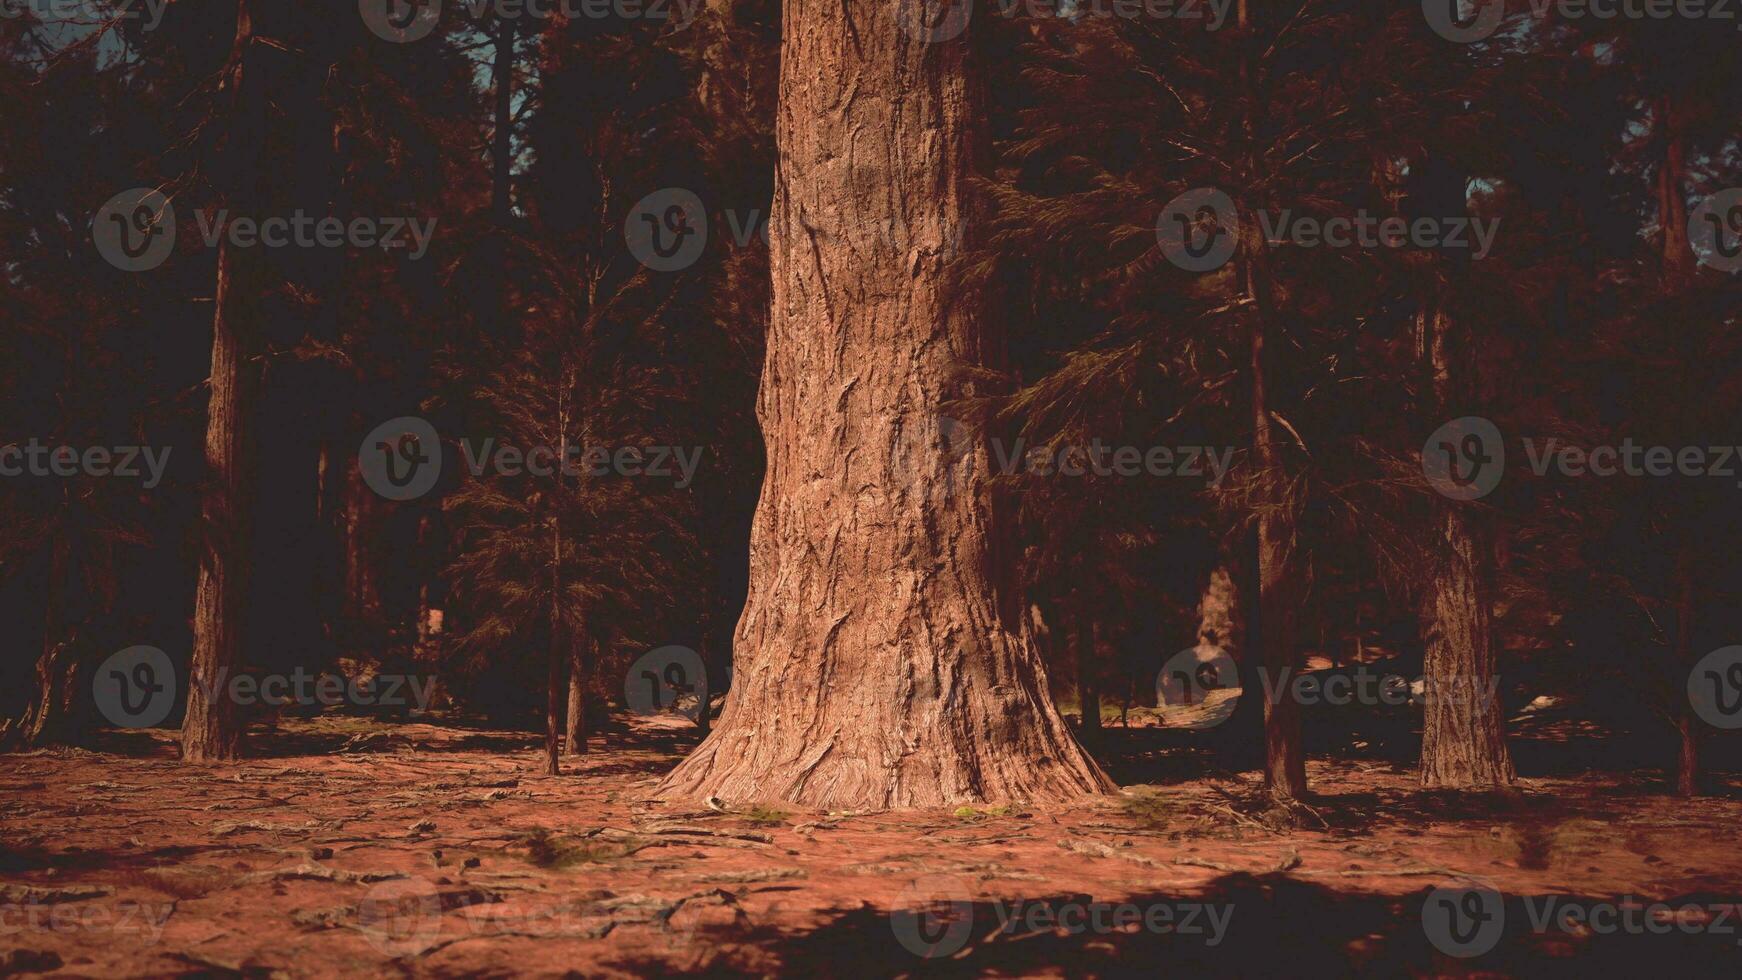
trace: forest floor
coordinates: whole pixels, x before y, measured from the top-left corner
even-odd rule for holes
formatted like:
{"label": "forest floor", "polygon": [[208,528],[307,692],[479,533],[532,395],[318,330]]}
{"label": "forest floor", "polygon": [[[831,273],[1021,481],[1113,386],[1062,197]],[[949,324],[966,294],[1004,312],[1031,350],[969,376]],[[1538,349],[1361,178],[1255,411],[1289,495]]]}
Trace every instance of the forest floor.
{"label": "forest floor", "polygon": [[[663,973],[861,975],[1575,975],[1673,970],[1679,976],[1742,974],[1742,792],[1682,802],[1639,777],[1593,774],[1524,780],[1518,797],[1476,800],[1422,793],[1407,766],[1316,757],[1308,767],[1316,795],[1300,826],[1284,826],[1253,804],[1256,774],[1212,773],[1162,781],[1077,807],[886,814],[686,811],[647,801],[658,779],[696,739],[692,729],[638,720],[547,776],[534,734],[329,717],[288,723],[254,738],[255,759],[221,767],[180,766],[169,731],[115,732],[101,748],[0,756],[0,975],[60,970],[72,975],[643,975]],[[1466,960],[1441,952],[1423,922],[1433,889],[1479,885],[1504,895],[1491,950]],[[1603,928],[1608,905],[1633,914],[1634,927]],[[1638,907],[1659,900],[1677,909],[1645,917]]]}

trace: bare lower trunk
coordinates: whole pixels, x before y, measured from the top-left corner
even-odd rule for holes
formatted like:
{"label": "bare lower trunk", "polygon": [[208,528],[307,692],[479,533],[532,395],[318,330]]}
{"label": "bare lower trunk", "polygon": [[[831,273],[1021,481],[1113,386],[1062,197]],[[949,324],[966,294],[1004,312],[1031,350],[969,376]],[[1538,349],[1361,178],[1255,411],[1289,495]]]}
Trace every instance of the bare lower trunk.
{"label": "bare lower trunk", "polygon": [[585,696],[588,676],[585,654],[591,643],[585,636],[580,636],[571,646],[571,656],[569,671],[565,743],[567,753],[573,755],[586,754]]}
{"label": "bare lower trunk", "polygon": [[[1487,790],[1508,788],[1517,778],[1505,739],[1493,621],[1495,564],[1493,541],[1484,513],[1464,501],[1439,500],[1436,507],[1433,548],[1436,558],[1423,600],[1424,694],[1421,782],[1427,788]],[[1453,314],[1451,305],[1467,283],[1468,253],[1447,249],[1435,259],[1433,283],[1424,291],[1415,337],[1427,407],[1437,421],[1462,414],[1458,407],[1476,397],[1479,383],[1469,325]],[[1468,175],[1430,155],[1419,162],[1413,188],[1418,213],[1442,219],[1465,216]]]}
{"label": "bare lower trunk", "polygon": [[[1251,331],[1251,402],[1254,431],[1253,440],[1259,490],[1254,543],[1254,598],[1247,610],[1246,634],[1252,660],[1280,692],[1299,670],[1295,633],[1298,596],[1293,565],[1295,529],[1292,509],[1283,486],[1282,462],[1268,405],[1269,360],[1266,349],[1274,312],[1265,243],[1248,236],[1248,290],[1254,298],[1256,318]],[[1308,793],[1298,704],[1291,696],[1264,697],[1264,685],[1246,693],[1263,699],[1265,759],[1265,783],[1273,798],[1300,799]]]}
{"label": "bare lower trunk", "polygon": [[1663,155],[1658,168],[1657,192],[1662,240],[1661,245],[1665,286],[1672,291],[1686,287],[1694,278],[1698,261],[1689,236],[1685,191],[1687,175],[1685,130],[1680,111],[1673,97],[1666,95],[1658,99],[1655,106],[1657,133]]}
{"label": "bare lower trunk", "polygon": [[[1700,795],[1702,790],[1699,750],[1701,723],[1695,712],[1692,698],[1678,697],[1677,727],[1679,747],[1676,774],[1676,794],[1685,797]],[[1685,560],[1678,570],[1675,614],[1674,655],[1679,668],[1678,676],[1685,676],[1695,664],[1693,633],[1696,613],[1695,582],[1692,567]]]}
{"label": "bare lower trunk", "polygon": [[0,739],[0,750],[32,748],[53,744],[77,743],[84,734],[84,707],[90,695],[87,677],[75,644],[51,618],[44,639],[44,649],[35,666],[35,683],[29,704],[15,725],[4,730],[4,737]]}
{"label": "bare lower trunk", "polygon": [[231,760],[241,753],[244,723],[235,704],[223,694],[224,682],[240,666],[242,604],[247,580],[247,508],[244,457],[252,404],[248,338],[253,336],[252,299],[244,293],[258,285],[251,280],[239,281],[238,259],[226,239],[219,247],[206,445],[206,495],[201,509],[206,537],[198,576],[193,626],[194,641],[181,745],[184,762]]}
{"label": "bare lower trunk", "polygon": [[[225,683],[241,664],[242,620],[247,587],[250,504],[245,480],[248,446],[256,407],[253,356],[259,328],[256,322],[262,282],[257,259],[243,255],[222,236],[217,257],[206,445],[206,469],[202,508],[203,541],[196,590],[188,689],[181,741],[184,762],[225,761],[241,755],[246,725],[236,704],[224,693]],[[225,168],[243,170],[252,163],[258,123],[264,118],[264,89],[245,71],[253,40],[250,0],[237,3],[235,31],[221,92],[229,99],[230,124],[236,131],[225,147]],[[254,202],[231,195],[232,212],[247,214]]]}
{"label": "bare lower trunk", "polygon": [[1439,519],[1444,551],[1427,599],[1424,669],[1425,696],[1421,772],[1422,785],[1429,788],[1498,789],[1512,785],[1516,776],[1504,735],[1493,644],[1491,566],[1486,537],[1449,502]]}
{"label": "bare lower trunk", "polygon": [[560,527],[554,517],[552,523],[552,544],[551,591],[547,661],[546,738],[547,770],[552,776],[560,772],[560,752],[563,740],[564,672],[571,654],[569,645],[565,643],[566,634],[561,613],[562,588]]}
{"label": "bare lower trunk", "polygon": [[984,444],[963,445],[943,419],[947,400],[974,392],[962,371],[997,364],[1002,350],[989,338],[973,298],[953,292],[944,266],[948,249],[973,227],[968,189],[983,116],[967,66],[968,38],[930,45],[903,32],[887,3],[844,0],[792,0],[785,6],[778,133],[780,160],[772,225],[772,316],[759,407],[769,463],[753,527],[749,597],[736,636],[734,683],[714,733],[668,776],[660,790],[668,799],[784,802],[831,809],[934,807],[989,801],[1060,801],[1111,788],[1111,783],[1075,741],[1054,706],[1028,629],[996,593],[991,560],[994,533],[984,495],[991,467]]}
{"label": "bare lower trunk", "polygon": [[711,704],[718,672],[709,656],[710,650],[706,630],[703,631],[700,654],[704,668],[697,693],[699,702],[696,723],[702,738],[706,738],[712,731],[712,713]]}
{"label": "bare lower trunk", "polygon": [[[1268,404],[1271,366],[1268,345],[1278,317],[1268,249],[1256,211],[1265,201],[1241,202],[1239,255],[1245,293],[1253,301],[1249,341],[1253,453],[1257,481],[1253,568],[1253,597],[1247,611],[1246,640],[1252,651],[1250,673],[1261,671],[1275,684],[1282,685],[1299,670],[1295,643],[1297,591],[1292,563],[1296,524],[1284,488],[1284,473]],[[1272,797],[1283,801],[1304,797],[1307,791],[1298,704],[1286,697],[1263,698],[1266,786]],[[1261,111],[1253,61],[1255,17],[1249,0],[1239,0],[1236,21],[1246,49],[1240,64],[1240,88],[1248,110],[1242,118],[1245,176],[1255,185],[1261,180],[1256,114]],[[1262,696],[1263,686],[1251,693]]]}
{"label": "bare lower trunk", "polygon": [[38,747],[44,745],[77,741],[83,733],[84,707],[90,696],[76,643],[62,616],[63,597],[72,586],[68,576],[65,548],[55,547],[51,558],[49,573],[43,592],[42,651],[35,665],[35,682],[28,705],[16,724],[0,729],[0,750]]}

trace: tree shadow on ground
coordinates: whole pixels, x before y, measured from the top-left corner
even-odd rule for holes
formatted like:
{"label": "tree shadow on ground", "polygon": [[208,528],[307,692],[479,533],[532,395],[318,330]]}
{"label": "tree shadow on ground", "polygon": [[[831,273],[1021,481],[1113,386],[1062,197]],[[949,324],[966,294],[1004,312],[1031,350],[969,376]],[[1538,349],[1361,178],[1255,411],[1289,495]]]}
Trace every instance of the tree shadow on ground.
{"label": "tree shadow on ground", "polygon": [[[1735,977],[1742,958],[1735,922],[1692,933],[1674,928],[1605,933],[1556,927],[1552,910],[1618,902],[1618,897],[1572,897],[1506,896],[1489,932],[1480,930],[1475,919],[1461,922],[1470,957],[1451,956],[1429,940],[1430,929],[1452,942],[1450,894],[1424,889],[1402,897],[1339,890],[1283,874],[1260,876],[1229,874],[1190,894],[1152,893],[1096,903],[1088,896],[1011,894],[997,902],[934,902],[891,914],[866,907],[838,914],[817,929],[795,934],[770,927],[708,934],[715,956],[691,975],[765,976],[772,956],[782,975],[951,977],[1057,975],[1070,977],[1179,976],[1437,976],[1498,975],[1586,978],[1596,969],[1610,975],[1649,975],[1672,965],[1678,977]],[[671,964],[634,956],[617,964],[645,976],[672,972]],[[1739,894],[1687,895],[1668,902],[1669,906],[1737,903]],[[1110,928],[1125,905],[1140,919],[1155,910],[1156,927]],[[1218,937],[1205,907],[1216,909],[1226,928]],[[1064,929],[1050,926],[1054,913],[1066,916]]]}

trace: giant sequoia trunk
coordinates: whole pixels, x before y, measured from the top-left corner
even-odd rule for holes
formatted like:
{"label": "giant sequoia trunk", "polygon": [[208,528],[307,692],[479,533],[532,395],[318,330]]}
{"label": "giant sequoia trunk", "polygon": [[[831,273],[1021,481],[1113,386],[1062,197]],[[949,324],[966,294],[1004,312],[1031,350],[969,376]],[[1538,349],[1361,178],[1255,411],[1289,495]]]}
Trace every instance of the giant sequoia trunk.
{"label": "giant sequoia trunk", "polygon": [[667,799],[783,802],[832,809],[934,807],[997,800],[1057,801],[1109,789],[1112,784],[1073,739],[1054,706],[1029,631],[994,591],[986,448],[951,444],[944,403],[971,390],[959,381],[963,369],[993,363],[998,349],[974,303],[948,288],[944,253],[972,225],[968,184],[982,113],[967,66],[968,37],[928,45],[902,31],[889,3],[864,0],[789,0],[785,7],[777,137],[781,156],[772,223],[772,314],[759,405],[769,462],[752,533],[749,595],[736,638],[734,683],[715,731],[663,782]]}

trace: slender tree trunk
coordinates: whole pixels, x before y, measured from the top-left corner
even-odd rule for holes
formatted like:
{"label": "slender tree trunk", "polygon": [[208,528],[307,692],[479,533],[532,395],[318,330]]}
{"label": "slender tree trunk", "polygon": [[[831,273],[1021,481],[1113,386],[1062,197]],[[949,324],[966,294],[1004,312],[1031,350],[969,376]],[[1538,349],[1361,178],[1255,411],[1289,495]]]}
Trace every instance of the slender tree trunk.
{"label": "slender tree trunk", "polygon": [[704,668],[698,691],[699,702],[696,723],[703,740],[709,735],[712,729],[711,706],[716,674],[715,666],[710,654],[709,632],[705,627],[701,633],[701,648],[699,652]]}
{"label": "slender tree trunk", "polygon": [[491,73],[494,96],[493,128],[491,154],[492,172],[492,215],[500,225],[505,226],[511,214],[512,108],[515,36],[515,21],[507,16],[496,20],[495,47]]}
{"label": "slender tree trunk", "polygon": [[587,655],[592,647],[591,639],[585,632],[573,638],[569,671],[565,741],[567,753],[571,755],[587,753],[585,714],[585,701],[588,673]]}
{"label": "slender tree trunk", "polygon": [[[1297,591],[1292,563],[1296,524],[1283,487],[1284,475],[1269,405],[1270,356],[1267,349],[1277,317],[1268,250],[1256,212],[1264,201],[1243,201],[1240,219],[1239,266],[1247,296],[1252,300],[1249,363],[1254,460],[1257,482],[1253,567],[1255,595],[1247,610],[1246,637],[1253,654],[1253,674],[1261,671],[1279,688],[1299,670],[1295,640]],[[1266,698],[1261,685],[1256,692],[1263,701],[1266,787],[1279,800],[1304,798],[1307,789],[1298,705],[1290,697]],[[1243,167],[1248,181],[1255,184],[1261,176],[1257,139],[1258,94],[1254,54],[1257,41],[1249,0],[1238,0],[1237,21],[1243,42],[1239,81],[1246,110],[1242,119]]]}
{"label": "slender tree trunk", "polygon": [[1101,738],[1102,731],[1099,687],[1096,680],[1097,653],[1095,639],[1095,625],[1092,615],[1085,610],[1079,610],[1076,625],[1076,646],[1078,673],[1078,693],[1081,712],[1081,732],[1086,743],[1093,744]]}
{"label": "slender tree trunk", "polygon": [[[239,757],[244,746],[245,722],[236,706],[224,693],[229,678],[240,667],[243,620],[247,586],[250,504],[246,482],[248,448],[257,407],[253,357],[258,340],[259,260],[232,247],[226,234],[220,240],[217,258],[202,517],[205,539],[201,548],[193,624],[194,638],[181,743],[182,759],[187,762],[226,761]],[[224,144],[226,178],[242,186],[256,158],[265,94],[245,70],[253,39],[250,0],[238,0],[234,38],[222,91],[229,99],[231,133]],[[255,202],[231,193],[229,211],[249,215]]]}
{"label": "slender tree trunk", "polygon": [[253,406],[250,349],[254,331],[252,298],[242,295],[257,284],[237,281],[239,260],[226,237],[219,247],[206,445],[206,490],[202,513],[207,539],[201,554],[194,618],[194,643],[182,736],[182,759],[189,762],[234,760],[241,753],[244,724],[236,705],[223,694],[227,678],[239,668],[243,606],[247,576],[247,489],[244,484],[246,444]]}
{"label": "slender tree trunk", "polygon": [[369,524],[369,512],[374,495],[368,489],[357,466],[351,461],[345,466],[342,528],[345,595],[343,619],[352,635],[364,624],[374,620],[379,616],[380,604],[372,556],[365,547],[366,530]]}
{"label": "slender tree trunk", "polygon": [[558,519],[552,516],[551,594],[549,620],[549,645],[547,661],[547,694],[546,743],[548,772],[554,776],[560,772],[559,757],[563,739],[564,671],[570,656],[569,648],[565,643],[565,632],[562,619],[561,534]]}
{"label": "slender tree trunk", "polygon": [[1666,288],[1672,292],[1681,290],[1693,282],[1698,262],[1689,235],[1685,192],[1687,177],[1685,128],[1681,112],[1673,97],[1666,94],[1658,98],[1655,105],[1658,135],[1662,148],[1662,159],[1658,168],[1657,192],[1662,240],[1663,271]]}
{"label": "slender tree trunk", "polygon": [[[1676,774],[1676,792],[1678,796],[1690,797],[1702,794],[1699,737],[1702,729],[1691,699],[1685,696],[1679,696],[1677,718],[1679,746]],[[1674,655],[1679,668],[1677,676],[1685,676],[1694,668],[1694,632],[1697,616],[1695,575],[1691,562],[1685,560],[1679,564],[1676,576]]]}
{"label": "slender tree trunk", "polygon": [[[1437,501],[1435,517],[1438,557],[1424,602],[1423,621],[1425,700],[1423,718],[1421,777],[1423,787],[1480,790],[1507,788],[1517,778],[1505,739],[1493,623],[1495,565],[1492,536],[1482,512],[1454,500]],[[1416,343],[1428,375],[1423,386],[1435,418],[1457,413],[1456,406],[1470,398],[1478,383],[1468,331],[1449,310],[1458,288],[1464,281],[1468,256],[1454,253],[1441,256],[1417,323]],[[1460,171],[1429,157],[1418,166],[1419,212],[1441,220],[1464,215],[1467,177]]]}
{"label": "slender tree trunk", "polygon": [[[1685,291],[1694,281],[1698,262],[1688,233],[1685,191],[1687,178],[1686,139],[1681,112],[1673,96],[1665,94],[1655,104],[1662,155],[1659,167],[1657,193],[1663,239],[1661,243],[1665,291],[1672,295]],[[1693,632],[1698,613],[1694,571],[1696,560],[1689,545],[1683,544],[1676,571],[1674,658],[1683,674],[1693,667]],[[1676,793],[1682,797],[1698,795],[1701,790],[1699,747],[1700,722],[1688,697],[1678,697],[1677,725],[1679,746],[1676,775]]]}
{"label": "slender tree trunk", "polygon": [[1020,615],[1005,619],[992,576],[987,447],[952,443],[942,418],[948,400],[974,391],[963,370],[999,364],[1002,347],[989,335],[975,298],[951,290],[944,254],[974,223],[968,192],[985,116],[967,63],[970,35],[931,45],[905,34],[887,3],[864,0],[790,0],[785,7],[777,136],[780,158],[772,227],[773,311],[759,405],[769,462],[753,529],[749,597],[736,635],[734,683],[715,732],[668,776],[661,789],[668,799],[783,802],[832,809],[937,807],[984,801],[1065,800],[1111,788],[1111,783],[1075,741],[1050,699],[1044,669]]}
{"label": "slender tree trunk", "polygon": [[[1297,591],[1292,566],[1294,529],[1281,488],[1281,464],[1267,405],[1266,330],[1262,301],[1257,326],[1251,336],[1254,448],[1261,489],[1255,536],[1256,597],[1248,608],[1247,636],[1256,662],[1279,692],[1300,669],[1295,644]],[[1266,787],[1278,799],[1301,799],[1308,793],[1298,704],[1291,696],[1264,697],[1266,687],[1261,685],[1251,693],[1263,699]]]}

